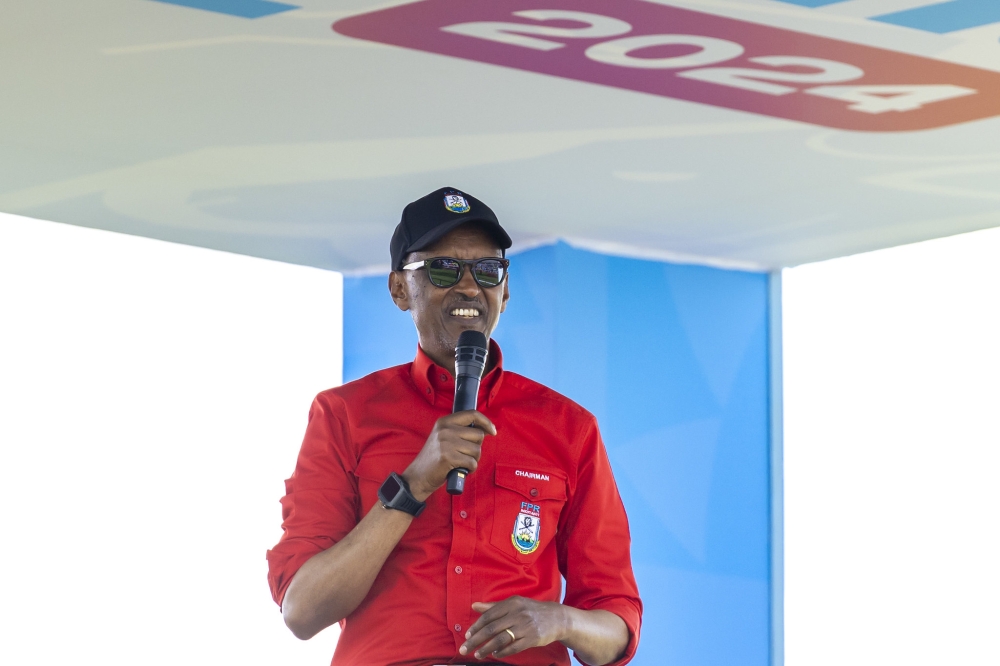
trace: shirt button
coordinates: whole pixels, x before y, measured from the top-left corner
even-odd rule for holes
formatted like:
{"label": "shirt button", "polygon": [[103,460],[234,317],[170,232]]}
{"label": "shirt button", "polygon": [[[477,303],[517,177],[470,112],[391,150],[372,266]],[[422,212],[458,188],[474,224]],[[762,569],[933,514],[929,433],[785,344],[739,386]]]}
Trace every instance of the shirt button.
{"label": "shirt button", "polygon": [[447,375],[443,374],[440,375],[440,380],[443,381],[447,381]]}
{"label": "shirt button", "polygon": [[463,572],[463,568],[460,566],[456,566],[454,570],[456,574],[462,574]]}
{"label": "shirt button", "polygon": [[462,628],[460,624],[455,624],[454,626],[454,630],[457,632],[461,632]]}
{"label": "shirt button", "polygon": [[532,488],[530,491],[530,495],[533,497],[537,497],[539,493],[537,488]]}
{"label": "shirt button", "polygon": [[426,393],[429,394],[431,393],[431,388],[429,387],[426,388]]}
{"label": "shirt button", "polygon": [[463,511],[460,512],[460,517],[464,519],[468,517],[468,516],[467,512],[463,510]]}

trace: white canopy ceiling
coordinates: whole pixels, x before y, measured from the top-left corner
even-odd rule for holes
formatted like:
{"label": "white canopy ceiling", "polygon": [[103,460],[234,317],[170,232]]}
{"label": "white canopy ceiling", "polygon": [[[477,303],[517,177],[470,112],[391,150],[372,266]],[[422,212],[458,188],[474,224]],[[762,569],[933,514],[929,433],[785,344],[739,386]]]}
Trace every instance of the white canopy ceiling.
{"label": "white canopy ceiling", "polygon": [[0,211],[340,270],[387,266],[389,237],[405,203],[446,184],[468,191],[491,205],[520,246],[558,237],[611,251],[753,268],[787,266],[1000,224],[1000,22],[983,0],[954,0],[946,6],[927,0],[681,0],[667,3],[650,0],[425,0],[401,8],[365,0],[132,0],[39,0],[8,4],[0,31]]}

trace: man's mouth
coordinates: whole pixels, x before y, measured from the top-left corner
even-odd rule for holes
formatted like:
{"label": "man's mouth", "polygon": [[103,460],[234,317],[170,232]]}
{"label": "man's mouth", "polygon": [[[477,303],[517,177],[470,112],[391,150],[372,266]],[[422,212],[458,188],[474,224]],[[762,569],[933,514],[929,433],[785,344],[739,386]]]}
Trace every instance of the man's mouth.
{"label": "man's mouth", "polygon": [[475,308],[455,308],[450,311],[451,316],[455,316],[465,318],[475,318],[480,316],[480,311]]}

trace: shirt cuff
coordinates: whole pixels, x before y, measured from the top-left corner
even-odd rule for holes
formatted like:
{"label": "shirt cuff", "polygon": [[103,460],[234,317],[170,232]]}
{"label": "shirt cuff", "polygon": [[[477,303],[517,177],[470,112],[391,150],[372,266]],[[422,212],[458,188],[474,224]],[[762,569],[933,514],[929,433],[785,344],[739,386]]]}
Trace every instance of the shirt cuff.
{"label": "shirt cuff", "polygon": [[[641,606],[637,607],[635,602],[629,599],[617,597],[605,599],[599,601],[581,610],[604,610],[615,614],[622,618],[629,632],[629,641],[621,658],[606,666],[624,666],[634,657],[638,644],[641,622]],[[574,652],[574,658],[581,664],[588,665],[577,657]]]}
{"label": "shirt cuff", "polygon": [[281,607],[285,593],[294,576],[304,563],[315,555],[331,545],[324,546],[306,541],[296,543],[292,541],[280,543],[273,549],[267,551],[266,556],[268,564],[268,582],[273,600]]}

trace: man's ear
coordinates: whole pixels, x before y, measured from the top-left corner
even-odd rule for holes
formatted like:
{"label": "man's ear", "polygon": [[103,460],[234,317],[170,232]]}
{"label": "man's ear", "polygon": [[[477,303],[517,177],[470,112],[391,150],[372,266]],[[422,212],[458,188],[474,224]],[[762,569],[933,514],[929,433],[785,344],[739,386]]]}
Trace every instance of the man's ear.
{"label": "man's ear", "polygon": [[408,287],[405,280],[405,275],[399,271],[391,271],[388,276],[388,286],[389,292],[394,302],[400,310],[406,311],[410,310]]}

